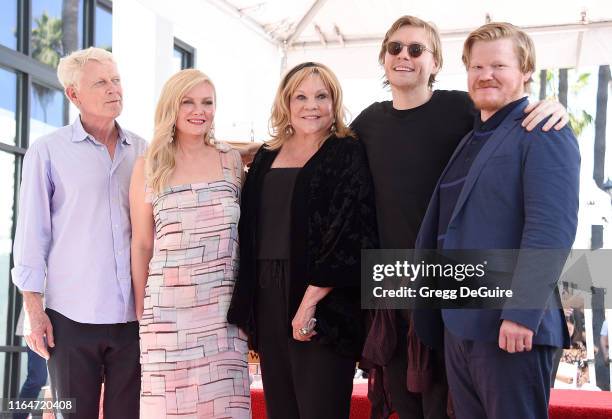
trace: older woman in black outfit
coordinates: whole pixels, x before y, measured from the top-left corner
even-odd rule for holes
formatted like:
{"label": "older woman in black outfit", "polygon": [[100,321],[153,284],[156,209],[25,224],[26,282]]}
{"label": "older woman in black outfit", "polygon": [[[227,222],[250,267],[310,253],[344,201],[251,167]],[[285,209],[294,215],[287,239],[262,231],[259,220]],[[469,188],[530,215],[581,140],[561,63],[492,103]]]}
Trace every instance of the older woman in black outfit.
{"label": "older woman in black outfit", "polygon": [[283,78],[277,92],[271,115],[272,139],[256,153],[243,189],[240,221],[241,267],[228,316],[229,321],[240,326],[249,336],[252,347],[259,353],[268,415],[269,419],[348,419],[355,362],[359,357],[363,341],[363,327],[360,306],[360,250],[376,246],[377,238],[373,188],[363,148],[345,124],[341,89],[335,75],[325,65],[309,62],[295,67]]}

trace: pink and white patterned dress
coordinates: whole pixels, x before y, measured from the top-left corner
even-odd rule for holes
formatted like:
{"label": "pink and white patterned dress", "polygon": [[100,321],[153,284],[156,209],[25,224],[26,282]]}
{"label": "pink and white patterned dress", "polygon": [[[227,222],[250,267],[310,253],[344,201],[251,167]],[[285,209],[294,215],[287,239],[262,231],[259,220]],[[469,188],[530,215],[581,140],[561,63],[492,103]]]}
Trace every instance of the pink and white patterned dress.
{"label": "pink and white patterned dress", "polygon": [[223,172],[223,179],[215,182],[180,185],[168,188],[161,194],[151,196],[155,223],[155,244],[145,291],[144,314],[140,326],[141,361],[142,367],[141,418],[250,418],[250,398],[246,336],[235,326],[227,323],[226,316],[238,270],[238,223],[240,212],[239,202],[242,174],[242,165],[239,153],[225,145],[218,146]]}

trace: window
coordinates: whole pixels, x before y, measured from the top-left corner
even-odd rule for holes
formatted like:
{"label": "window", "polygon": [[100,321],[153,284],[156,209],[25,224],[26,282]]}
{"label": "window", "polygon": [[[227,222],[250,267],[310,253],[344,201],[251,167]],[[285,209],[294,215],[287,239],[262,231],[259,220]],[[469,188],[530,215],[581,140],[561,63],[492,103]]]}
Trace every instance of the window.
{"label": "window", "polygon": [[0,143],[8,144],[13,146],[17,145],[16,140],[16,103],[17,81],[17,77],[15,72],[6,70],[0,67],[0,91],[4,92],[0,96]]}
{"label": "window", "polygon": [[110,4],[106,2],[97,2],[95,10],[95,22],[94,26],[95,30],[94,34],[94,45],[97,47],[112,51],[112,9]]}
{"label": "window", "polygon": [[[12,235],[14,218],[15,178],[15,167],[17,158],[15,154],[2,151],[0,151],[0,285],[0,323],[0,346],[7,346],[11,344],[11,338],[14,333],[14,327],[7,326],[10,306],[9,302],[11,299],[13,290],[8,286],[11,263],[12,241]],[[8,371],[7,365],[10,357],[3,357],[4,362],[0,363],[0,374],[5,375],[3,371]],[[1,390],[5,391],[7,388],[3,385]],[[1,351],[0,356],[5,355]],[[6,384],[6,378],[2,381]]]}
{"label": "window", "polygon": [[31,102],[30,114],[29,145],[38,138],[66,124],[68,107],[66,105],[63,91],[58,89],[34,82],[32,82],[30,92],[30,104]]}
{"label": "window", "polygon": [[176,73],[177,72],[183,69],[189,68],[193,68],[195,65],[195,49],[186,43],[176,38],[174,40],[173,63],[173,67]]}
{"label": "window", "polygon": [[[15,169],[16,155],[9,153],[0,151],[0,246],[0,277],[5,285],[7,281],[10,268],[10,259],[12,244],[12,239],[11,234],[13,226],[14,183],[13,181]],[[6,344],[7,339],[6,326],[6,322],[0,322],[0,345]],[[0,287],[0,300],[4,302],[8,301],[8,286]],[[0,318],[6,319],[7,309],[7,304],[0,304]]]}
{"label": "window", "polygon": [[5,0],[0,15],[0,119],[0,398],[16,397],[23,382],[25,343],[13,333],[21,307],[21,297],[11,281],[12,253],[20,176],[23,159],[29,145],[42,135],[68,123],[68,103],[55,73],[60,58],[77,49],[94,45],[108,49],[112,49],[112,2],[108,0]]}
{"label": "window", "polygon": [[3,11],[0,15],[0,44],[8,48],[13,49],[17,49],[17,0],[8,0],[3,2]]}

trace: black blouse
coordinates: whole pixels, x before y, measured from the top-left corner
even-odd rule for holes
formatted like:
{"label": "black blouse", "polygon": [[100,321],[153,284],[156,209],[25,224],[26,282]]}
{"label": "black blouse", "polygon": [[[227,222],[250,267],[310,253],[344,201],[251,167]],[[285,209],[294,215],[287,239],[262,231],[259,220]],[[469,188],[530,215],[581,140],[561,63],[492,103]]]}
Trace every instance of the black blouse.
{"label": "black blouse", "polygon": [[260,218],[257,241],[257,259],[266,260],[289,260],[291,207],[291,201],[295,180],[300,168],[271,168],[264,178],[259,208]]}
{"label": "black blouse", "polygon": [[[360,297],[360,249],[377,247],[378,241],[373,186],[363,146],[356,139],[331,136],[297,174],[291,202],[290,241],[290,278],[288,318],[293,318],[308,285],[335,288],[318,303],[315,315],[317,322],[315,339],[321,343],[333,345],[337,352],[356,359],[360,356],[364,335]],[[270,151],[264,145],[256,154],[243,188],[239,226],[240,240],[240,271],[228,313],[228,322],[239,325],[249,336],[253,347],[257,345],[254,312],[257,281],[256,268],[258,230],[261,226],[259,210],[263,182],[279,150]],[[290,320],[287,327],[288,337],[292,334]]]}

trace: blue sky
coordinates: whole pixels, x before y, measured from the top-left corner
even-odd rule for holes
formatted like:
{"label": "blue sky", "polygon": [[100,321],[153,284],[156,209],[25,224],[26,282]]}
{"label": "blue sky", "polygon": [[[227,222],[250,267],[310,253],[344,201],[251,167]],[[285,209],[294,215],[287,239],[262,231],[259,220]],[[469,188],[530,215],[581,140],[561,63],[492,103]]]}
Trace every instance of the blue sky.
{"label": "blue sky", "polygon": [[5,92],[2,94],[0,94],[0,108],[2,108],[14,112],[16,105],[15,95],[16,91],[16,74],[10,71],[8,71],[0,67],[0,92]]}
{"label": "blue sky", "polygon": [[15,35],[17,15],[17,0],[5,0],[3,6],[4,11],[0,15],[0,44],[8,47],[14,49],[16,48],[16,39]]}
{"label": "blue sky", "polygon": [[[48,90],[44,99],[48,100],[44,109],[36,92],[33,87],[31,90],[31,119],[35,119],[44,122],[49,125],[60,127],[64,125],[64,121],[63,117],[64,111],[64,97],[63,92],[56,89]],[[47,113],[45,122],[45,116],[44,110],[45,109]]]}
{"label": "blue sky", "polygon": [[96,11],[95,30],[95,45],[99,47],[107,47],[112,45],[112,15],[103,8],[97,7]]}

